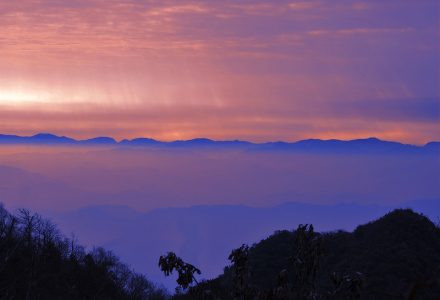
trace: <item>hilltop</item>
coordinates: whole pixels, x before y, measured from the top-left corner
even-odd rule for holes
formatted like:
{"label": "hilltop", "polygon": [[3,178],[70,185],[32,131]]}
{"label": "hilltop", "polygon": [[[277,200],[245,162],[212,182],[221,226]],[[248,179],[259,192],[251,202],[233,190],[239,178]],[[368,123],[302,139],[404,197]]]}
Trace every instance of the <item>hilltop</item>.
{"label": "hilltop", "polygon": [[[436,278],[440,265],[440,229],[426,217],[409,209],[396,209],[377,220],[357,227],[353,232],[337,231],[318,234],[323,239],[324,255],[316,281],[319,295],[327,295],[332,289],[330,276],[335,272],[342,276],[352,274],[361,274],[366,281],[362,293],[361,299],[405,299],[413,283],[419,280],[428,280]],[[266,239],[252,245],[249,250],[249,260],[248,265],[253,271],[254,276],[250,279],[250,285],[257,289],[267,290],[276,286],[277,276],[282,270],[286,269],[293,284],[293,290],[298,289],[293,266],[287,262],[287,258],[298,254],[295,242],[298,230],[290,231],[277,231]],[[205,288],[221,295],[221,299],[231,299],[230,292],[233,288],[233,267],[229,266],[224,269],[224,273],[217,278],[203,283]],[[435,287],[423,287],[417,292],[418,299],[437,299],[440,294],[440,285]],[[348,295],[348,291],[343,291],[334,299],[345,299]],[[178,299],[185,297],[180,295]]]}

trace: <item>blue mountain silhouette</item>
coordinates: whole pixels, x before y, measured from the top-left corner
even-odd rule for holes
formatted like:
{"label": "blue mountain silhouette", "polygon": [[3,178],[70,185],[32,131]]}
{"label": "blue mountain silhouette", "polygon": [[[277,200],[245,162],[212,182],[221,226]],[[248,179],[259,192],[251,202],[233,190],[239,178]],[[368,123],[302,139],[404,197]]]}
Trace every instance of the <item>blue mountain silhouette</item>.
{"label": "blue mountain silhouette", "polygon": [[145,145],[146,146],[153,145],[157,146],[166,144],[167,143],[163,142],[148,138],[134,138],[136,139],[129,140],[125,139],[120,142],[119,143],[119,144],[124,145],[128,145],[141,146]]}
{"label": "blue mountain silhouette", "polygon": [[86,145],[116,145],[117,143],[113,138],[107,137],[97,137],[95,138],[79,141],[76,142]]}
{"label": "blue mountain silhouette", "polygon": [[73,144],[77,142],[76,140],[63,136],[57,136],[52,134],[46,133],[40,133],[33,136],[27,137],[23,137],[15,135],[6,135],[0,134],[0,144],[56,144]]}
{"label": "blue mountain silhouette", "polygon": [[226,141],[216,141],[205,138],[199,138],[188,140],[178,140],[170,142],[159,141],[149,138],[136,138],[131,140],[125,139],[119,142],[110,137],[97,137],[85,140],[77,140],[63,136],[58,136],[47,133],[40,133],[33,136],[26,136],[8,135],[0,134],[0,144],[54,145],[103,145],[126,146],[147,146],[173,148],[241,148],[246,151],[261,152],[271,151],[294,152],[329,153],[354,154],[438,154],[440,151],[440,142],[435,141],[430,142],[423,146],[419,146],[390,141],[384,141],[373,137],[365,139],[358,139],[346,141],[333,139],[329,140],[313,139],[309,139],[291,143],[282,141],[262,143],[253,143],[245,141],[236,140]]}

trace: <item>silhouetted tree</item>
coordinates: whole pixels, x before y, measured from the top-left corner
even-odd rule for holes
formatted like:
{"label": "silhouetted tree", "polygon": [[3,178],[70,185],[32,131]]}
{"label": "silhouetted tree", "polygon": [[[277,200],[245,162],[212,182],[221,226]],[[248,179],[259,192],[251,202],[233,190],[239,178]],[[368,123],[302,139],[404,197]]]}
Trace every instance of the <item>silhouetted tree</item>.
{"label": "silhouetted tree", "polygon": [[314,232],[313,226],[308,224],[304,225],[300,224],[296,232],[296,238],[295,242],[297,245],[297,254],[287,259],[293,263],[295,268],[295,274],[299,283],[298,294],[298,299],[309,299],[313,300],[318,299],[318,294],[316,290],[316,278],[320,266],[321,260],[324,255],[323,241],[321,236]]}
{"label": "silhouetted tree", "polygon": [[252,274],[252,269],[248,266],[249,252],[249,246],[244,244],[240,248],[233,250],[228,259],[233,263],[232,267],[234,287],[234,293],[237,298],[246,300],[250,299],[254,296],[255,292],[250,286],[248,280]]}
{"label": "silhouetted tree", "polygon": [[183,289],[183,290],[187,289],[189,285],[193,283],[193,280],[197,285],[197,281],[194,276],[194,273],[201,274],[201,271],[192,265],[184,262],[181,258],[177,257],[174,252],[168,252],[166,256],[160,256],[159,262],[159,266],[166,276],[169,276],[175,269],[178,273],[178,277],[176,281]]}
{"label": "silhouetted tree", "polygon": [[100,247],[93,248],[88,254],[83,246],[79,244],[74,236],[70,239],[64,236],[50,220],[43,219],[39,214],[31,214],[27,209],[20,209],[17,216],[10,214],[0,202],[0,299],[30,299],[85,299],[107,300],[116,299],[136,299],[163,300],[169,297],[166,289],[157,286],[146,279],[145,275],[139,274],[133,271],[112,252]]}

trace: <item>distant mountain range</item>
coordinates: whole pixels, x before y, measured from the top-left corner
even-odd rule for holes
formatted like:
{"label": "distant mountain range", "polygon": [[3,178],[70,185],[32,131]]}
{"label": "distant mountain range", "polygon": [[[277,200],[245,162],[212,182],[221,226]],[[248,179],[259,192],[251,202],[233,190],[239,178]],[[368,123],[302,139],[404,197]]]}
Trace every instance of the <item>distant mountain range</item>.
{"label": "distant mountain range", "polygon": [[440,150],[440,142],[433,141],[428,143],[423,146],[419,146],[389,141],[384,141],[373,137],[366,139],[358,139],[347,141],[333,139],[329,140],[309,139],[291,143],[279,141],[277,142],[255,143],[237,140],[229,141],[216,141],[205,138],[199,138],[188,140],[178,140],[170,142],[165,142],[147,138],[137,138],[130,140],[125,139],[119,142],[110,137],[97,137],[85,140],[77,140],[63,136],[58,136],[47,133],[40,133],[33,136],[26,136],[8,135],[0,134],[0,145],[55,145],[98,146],[102,145],[111,146],[140,146],[174,148],[202,148],[206,149],[227,148],[236,148],[248,151],[272,151],[295,152],[330,153],[343,153],[348,154],[352,153],[369,154],[438,154]]}
{"label": "distant mountain range", "polygon": [[[276,230],[293,229],[301,223],[312,223],[318,231],[342,229],[353,230],[358,224],[370,222],[395,208],[410,208],[427,215],[436,223],[439,216],[439,142],[431,142],[423,146],[416,146],[370,138],[347,141],[310,139],[291,143],[284,142],[254,143],[243,141],[215,141],[203,138],[184,141],[164,142],[146,138],[117,141],[108,137],[99,137],[82,141],[50,134],[38,134],[31,137],[0,135],[0,150],[7,149],[0,156],[0,200],[9,208],[26,207],[52,219],[65,234],[74,233],[88,246],[99,245],[114,251],[138,271],[145,272],[152,280],[162,282],[171,290],[175,285],[175,278],[165,278],[157,266],[159,256],[172,250],[186,261],[202,268],[204,278],[213,278],[221,273],[231,249],[239,247],[243,243],[253,243],[269,236]],[[8,145],[54,146],[50,150],[60,145],[59,151],[21,151],[9,153]],[[70,147],[85,147],[78,151],[70,151]]]}
{"label": "distant mountain range", "polygon": [[383,206],[375,205],[360,205],[353,203],[343,203],[335,205],[316,205],[304,203],[290,202],[268,208],[258,208],[241,205],[222,205],[156,209],[144,214],[127,206],[115,205],[88,206],[78,210],[65,212],[41,211],[42,216],[51,218],[64,233],[73,232],[80,238],[80,242],[89,246],[98,245],[113,250],[138,271],[146,272],[151,279],[164,283],[168,288],[173,289],[176,278],[165,278],[157,266],[158,257],[171,250],[187,261],[203,268],[203,277],[212,278],[220,274],[224,266],[228,264],[227,258],[231,250],[238,247],[243,243],[251,244],[265,238],[277,230],[291,230],[297,228],[298,224],[312,223],[317,231],[326,231],[340,229],[352,231],[358,224],[367,223],[396,208],[412,208],[414,211],[428,215],[433,221],[437,221],[439,203],[438,199],[425,199],[398,205]]}

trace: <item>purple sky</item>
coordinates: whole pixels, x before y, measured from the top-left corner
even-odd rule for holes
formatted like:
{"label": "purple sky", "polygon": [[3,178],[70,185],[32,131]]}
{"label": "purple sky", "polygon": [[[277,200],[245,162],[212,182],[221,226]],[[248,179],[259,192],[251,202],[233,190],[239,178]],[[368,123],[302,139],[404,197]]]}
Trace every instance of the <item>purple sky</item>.
{"label": "purple sky", "polygon": [[290,141],[313,137],[345,139],[375,137],[409,143],[422,144],[439,138],[439,4],[437,0],[416,1],[410,0],[368,1],[339,0],[325,1],[135,1],[26,0],[22,1],[3,1],[0,5],[0,125],[2,133],[25,135],[47,132],[79,138],[87,138],[106,135],[119,139],[143,136],[164,140],[189,139],[201,136],[219,140],[236,138],[258,142],[281,140]]}
{"label": "purple sky", "polygon": [[[147,137],[163,141],[182,140],[204,137],[216,140],[245,140],[253,142],[282,141],[290,142],[310,138],[351,140],[371,137],[419,145],[439,139],[439,13],[439,0],[338,0],[278,1],[86,0],[23,0],[0,2],[0,134],[32,135],[43,132],[80,139],[109,136],[117,140]],[[116,219],[96,219],[96,209],[71,212],[90,205],[127,205],[137,210],[136,214],[157,208],[228,204],[268,208],[289,201],[321,205],[352,203],[360,205],[398,206],[412,200],[427,199],[435,206],[439,197],[439,157],[434,155],[356,155],[223,151],[129,149],[0,146],[0,199],[8,208],[23,207],[36,211],[49,210],[63,222],[63,230],[80,232],[84,240],[95,241],[116,250],[141,271],[158,275],[157,258],[168,250],[193,259],[207,277],[220,273],[227,255],[217,255],[221,245],[229,252],[233,241],[252,243],[269,234],[272,228],[256,218],[257,227],[244,220],[252,235],[234,228],[221,235],[211,235],[213,223],[185,233],[179,221],[165,223],[171,227],[149,230],[148,222],[133,223],[119,232],[111,229]],[[322,221],[341,225],[345,217],[327,217],[324,212]],[[195,231],[204,250],[189,248]],[[93,223],[78,221],[84,211]],[[364,219],[349,214],[350,224]],[[134,227],[143,232],[143,239],[135,235]],[[288,226],[297,226],[297,219],[292,219]],[[106,208],[118,212],[118,207]]]}

